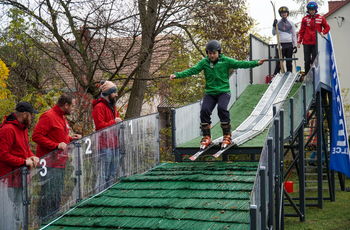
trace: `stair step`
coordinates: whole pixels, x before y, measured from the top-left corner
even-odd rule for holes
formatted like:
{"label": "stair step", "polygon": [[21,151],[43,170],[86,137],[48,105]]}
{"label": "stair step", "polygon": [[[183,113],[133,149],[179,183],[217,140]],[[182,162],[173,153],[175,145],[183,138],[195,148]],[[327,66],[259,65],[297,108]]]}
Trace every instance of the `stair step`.
{"label": "stair step", "polygon": [[[306,183],[318,183],[318,181],[316,180],[305,180]],[[328,180],[324,180],[321,182],[325,183],[328,183]]]}
{"label": "stair step", "polygon": [[[317,176],[319,174],[317,173],[305,173],[305,175],[313,176]],[[327,176],[327,173],[322,173],[323,176]]]}
{"label": "stair step", "polygon": [[[305,190],[318,190],[318,188],[316,187],[305,187]],[[323,190],[329,190],[328,186],[327,188],[323,188]],[[335,188],[335,190],[340,190],[340,188]]]}

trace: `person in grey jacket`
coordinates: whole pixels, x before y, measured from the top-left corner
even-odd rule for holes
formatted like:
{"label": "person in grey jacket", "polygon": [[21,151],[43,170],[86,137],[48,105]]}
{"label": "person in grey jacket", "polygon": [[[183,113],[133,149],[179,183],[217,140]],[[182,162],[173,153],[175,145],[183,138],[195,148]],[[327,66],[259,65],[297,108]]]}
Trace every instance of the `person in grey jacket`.
{"label": "person in grey jacket", "polygon": [[[288,58],[292,58],[293,53],[297,53],[297,44],[296,31],[295,26],[293,22],[287,19],[289,15],[289,11],[288,7],[284,6],[281,6],[278,11],[282,19],[278,20],[276,18],[273,24],[272,34],[275,35],[277,34],[276,30],[276,26],[277,24],[278,28],[282,49],[282,57]],[[290,60],[291,61],[286,61],[287,71],[292,72],[292,61]],[[274,74],[275,75],[280,72],[281,67],[280,66],[280,62],[277,62]]]}

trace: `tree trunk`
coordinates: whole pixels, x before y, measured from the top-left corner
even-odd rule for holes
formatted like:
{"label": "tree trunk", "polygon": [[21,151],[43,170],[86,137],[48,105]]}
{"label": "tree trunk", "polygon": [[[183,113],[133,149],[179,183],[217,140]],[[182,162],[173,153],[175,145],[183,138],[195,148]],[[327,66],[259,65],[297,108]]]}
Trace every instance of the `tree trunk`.
{"label": "tree trunk", "polygon": [[151,64],[151,60],[156,32],[155,30],[157,21],[157,10],[158,0],[139,0],[138,5],[140,13],[140,19],[142,30],[142,40],[139,59],[138,64],[139,68],[136,73],[135,78],[132,89],[130,95],[128,106],[125,117],[126,119],[135,117],[140,116],[142,108],[143,101],[147,85],[147,80],[145,80],[149,78],[149,73]]}

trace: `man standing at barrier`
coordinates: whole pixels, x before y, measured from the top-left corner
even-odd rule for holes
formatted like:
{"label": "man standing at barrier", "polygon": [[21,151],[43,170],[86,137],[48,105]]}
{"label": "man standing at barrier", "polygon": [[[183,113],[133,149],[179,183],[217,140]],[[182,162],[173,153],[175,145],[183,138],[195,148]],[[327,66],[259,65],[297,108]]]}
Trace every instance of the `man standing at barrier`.
{"label": "man standing at barrier", "polygon": [[[122,121],[117,110],[116,105],[116,101],[118,94],[116,85],[110,81],[101,81],[101,87],[102,93],[98,99],[92,101],[93,106],[93,110],[92,115],[94,120],[95,126],[95,130],[98,131],[105,128]],[[102,166],[104,169],[104,173],[105,187],[109,187],[113,182],[115,178],[119,161],[119,156],[118,141],[117,134],[110,133],[107,131],[101,133],[99,137],[99,147],[98,145],[99,155],[103,161]]]}
{"label": "man standing at barrier", "polygon": [[[28,129],[34,116],[38,111],[34,109],[30,103],[24,101],[16,104],[15,112],[6,117],[4,121],[0,126],[0,177],[10,173],[22,166],[34,167],[35,168],[39,162],[39,158],[33,154],[29,147]],[[3,191],[0,192],[0,201],[1,205],[0,212],[0,229],[19,229],[23,220],[23,215],[22,180],[21,171],[16,171],[16,172],[7,176],[0,180],[0,187],[6,187],[7,192]]]}
{"label": "man standing at barrier", "polygon": [[[51,152],[51,155],[42,159],[46,162],[42,165],[46,168],[41,171],[41,185],[40,199],[38,205],[38,211],[39,221],[45,222],[51,219],[56,212],[59,211],[64,184],[65,174],[65,169],[68,156],[68,149],[66,149],[68,143],[74,140],[79,140],[82,136],[75,133],[71,138],[69,135],[69,125],[64,115],[70,115],[75,106],[75,100],[72,94],[68,93],[63,93],[58,100],[54,107],[41,115],[32,135],[32,139],[37,145],[37,149],[36,154],[38,157],[42,157]],[[54,150],[59,150],[53,153]]]}
{"label": "man standing at barrier", "polygon": [[330,27],[325,18],[317,13],[318,6],[316,2],[312,1],[307,4],[307,15],[302,19],[301,26],[300,30],[298,34],[298,42],[297,47],[300,48],[301,41],[303,43],[304,55],[305,75],[310,71],[311,66],[315,59],[317,54],[316,51],[316,30],[323,36],[329,32]]}
{"label": "man standing at barrier", "polygon": [[[283,6],[279,8],[278,12],[282,19],[278,20],[278,22],[276,18],[273,24],[272,34],[276,36],[276,25],[278,28],[282,50],[282,57],[288,58],[292,58],[293,53],[297,53],[297,49],[296,44],[297,44],[296,31],[295,26],[293,22],[287,19],[289,15],[289,11],[288,7],[284,6]],[[286,61],[287,71],[292,72],[292,60],[288,60],[290,61]],[[281,61],[278,61],[275,70],[274,75],[275,75],[280,72],[281,67],[280,65]]]}
{"label": "man standing at barrier", "polygon": [[231,128],[229,111],[227,107],[231,97],[229,81],[230,69],[245,68],[253,68],[263,64],[266,60],[266,59],[251,61],[238,61],[232,58],[227,57],[221,53],[221,44],[216,40],[210,40],[206,46],[206,53],[208,56],[201,60],[193,67],[187,70],[170,75],[170,80],[188,77],[199,73],[204,69],[205,81],[206,79],[205,92],[200,113],[201,124],[200,128],[202,129],[203,135],[201,142],[201,148],[204,149],[212,143],[210,129],[211,119],[210,117],[215,106],[218,105],[218,113],[221,123],[221,127],[223,131],[223,135],[222,148],[224,148],[231,143]]}

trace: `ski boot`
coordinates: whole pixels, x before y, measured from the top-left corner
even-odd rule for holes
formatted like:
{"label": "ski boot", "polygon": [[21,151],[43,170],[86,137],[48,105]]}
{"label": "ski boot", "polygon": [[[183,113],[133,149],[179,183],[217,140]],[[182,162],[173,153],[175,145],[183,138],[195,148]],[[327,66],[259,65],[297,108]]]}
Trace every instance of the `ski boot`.
{"label": "ski boot", "polygon": [[201,126],[200,127],[202,131],[203,135],[203,137],[201,141],[201,147],[199,148],[203,149],[207,148],[212,142],[210,130],[210,125],[207,123],[201,123]]}
{"label": "ski boot", "polygon": [[223,138],[221,146],[221,150],[222,149],[226,148],[230,143],[231,145],[232,140],[231,133],[231,126],[229,122],[222,122],[221,125],[221,127],[223,131]]}

